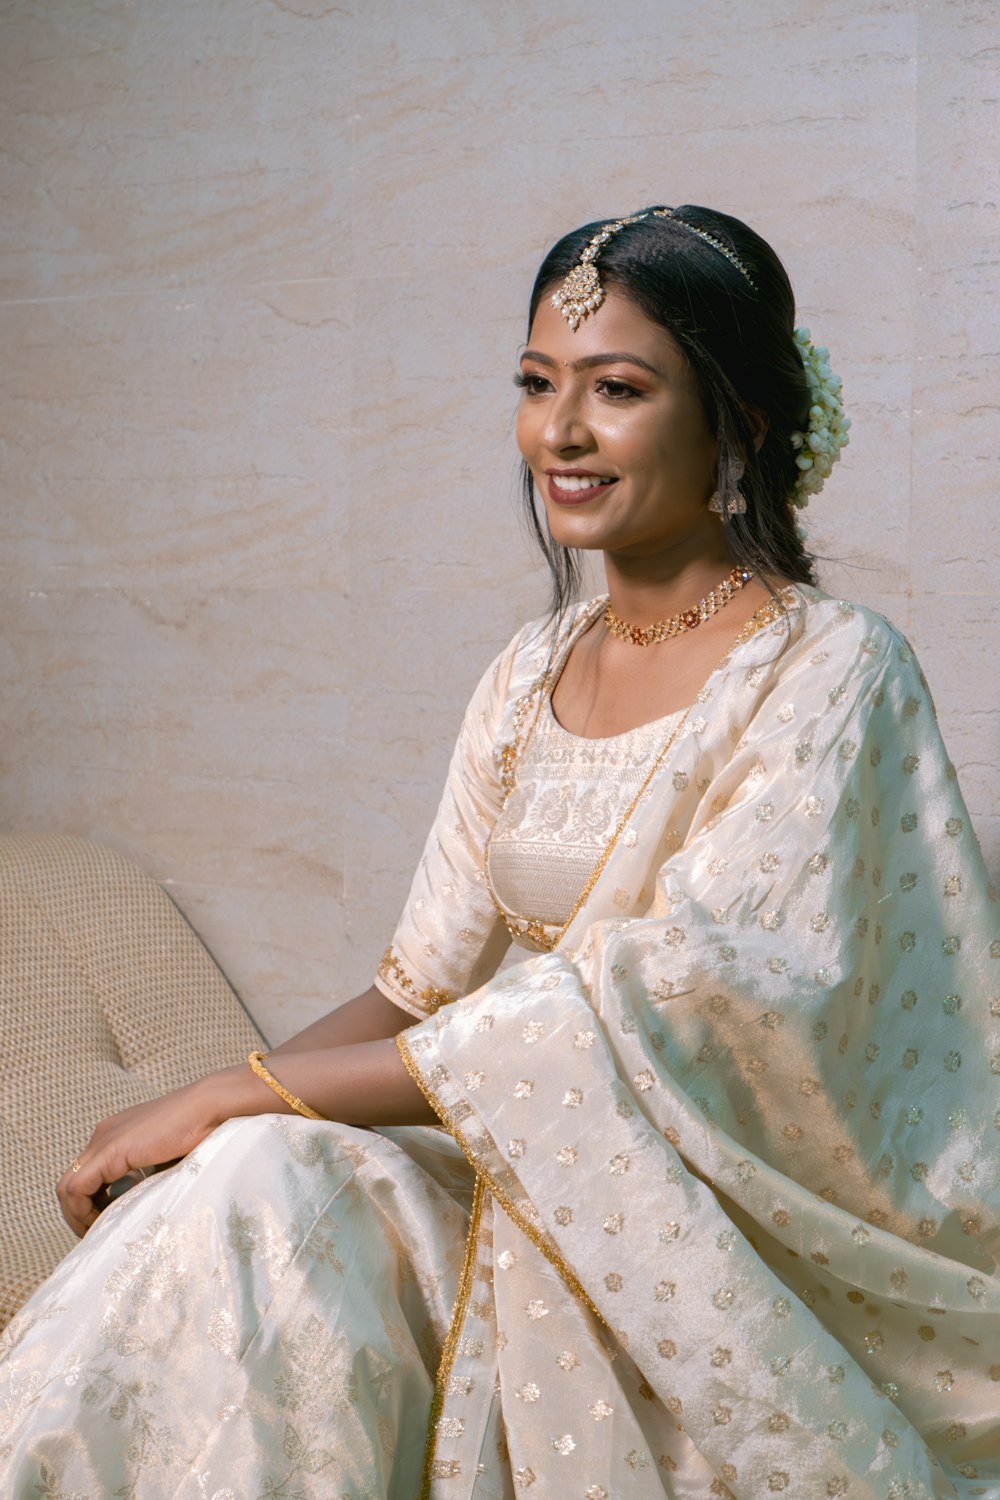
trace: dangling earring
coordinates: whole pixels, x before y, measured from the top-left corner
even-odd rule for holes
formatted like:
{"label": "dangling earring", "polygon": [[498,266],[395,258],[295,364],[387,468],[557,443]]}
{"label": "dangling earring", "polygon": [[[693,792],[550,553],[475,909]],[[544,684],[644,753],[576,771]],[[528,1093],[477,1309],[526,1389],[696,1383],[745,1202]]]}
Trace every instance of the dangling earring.
{"label": "dangling earring", "polygon": [[[745,514],[747,509],[746,499],[739,490],[738,486],[745,471],[745,463],[741,460],[733,460],[730,466],[731,475],[736,489],[735,498],[731,499],[726,508],[728,515]],[[723,510],[723,503],[721,493],[716,489],[708,503],[708,510],[718,514],[722,520],[726,519],[726,515]]]}

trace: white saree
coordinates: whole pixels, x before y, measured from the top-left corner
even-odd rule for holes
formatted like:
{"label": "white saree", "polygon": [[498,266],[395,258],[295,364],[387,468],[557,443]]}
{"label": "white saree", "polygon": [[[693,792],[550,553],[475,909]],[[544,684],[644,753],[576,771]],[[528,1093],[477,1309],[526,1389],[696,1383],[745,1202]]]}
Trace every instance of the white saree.
{"label": "white saree", "polygon": [[[566,806],[531,755],[555,660],[543,631],[523,631],[484,678],[467,713],[438,817],[378,983],[420,1022],[400,1037],[400,1053],[463,1153],[433,1132],[376,1133],[285,1119],[229,1123],[178,1169],[125,1198],[12,1324],[0,1373],[0,1453],[17,1497],[396,1497],[477,1500],[526,1495],[632,1500],[654,1497],[1000,1497],[1000,914],[913,653],[881,618],[803,587],[783,618],[734,648],[686,716],[664,721],[635,753],[609,808],[587,801],[596,875],[569,901],[564,877],[585,844],[562,837]],[[504,911],[528,952],[520,965],[495,973],[507,936],[496,905],[517,886],[516,802],[548,873],[531,908]],[[160,1377],[158,1359],[189,1371],[186,1383]],[[238,1143],[252,1133],[253,1183]],[[578,610],[569,636],[596,616]]]}

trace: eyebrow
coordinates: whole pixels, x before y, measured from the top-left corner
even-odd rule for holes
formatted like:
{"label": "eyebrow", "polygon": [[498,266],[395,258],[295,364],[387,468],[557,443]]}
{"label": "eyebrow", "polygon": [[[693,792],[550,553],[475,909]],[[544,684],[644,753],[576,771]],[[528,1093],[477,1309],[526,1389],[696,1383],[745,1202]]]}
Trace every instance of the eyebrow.
{"label": "eyebrow", "polygon": [[[577,371],[608,364],[625,363],[633,364],[655,375],[660,373],[655,367],[637,355],[627,352],[621,351],[589,355],[570,363],[569,367]],[[527,349],[521,353],[521,360],[532,360],[547,367],[556,368],[560,362],[538,351]]]}

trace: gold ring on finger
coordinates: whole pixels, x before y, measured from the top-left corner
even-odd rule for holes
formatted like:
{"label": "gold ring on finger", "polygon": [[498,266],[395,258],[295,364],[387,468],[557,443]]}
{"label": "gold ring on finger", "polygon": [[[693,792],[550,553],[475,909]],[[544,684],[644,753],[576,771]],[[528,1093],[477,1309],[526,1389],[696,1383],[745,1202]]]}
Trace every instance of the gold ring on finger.
{"label": "gold ring on finger", "polygon": [[75,1158],[71,1166],[71,1170],[74,1174],[78,1172],[82,1169],[82,1163],[79,1158]]}

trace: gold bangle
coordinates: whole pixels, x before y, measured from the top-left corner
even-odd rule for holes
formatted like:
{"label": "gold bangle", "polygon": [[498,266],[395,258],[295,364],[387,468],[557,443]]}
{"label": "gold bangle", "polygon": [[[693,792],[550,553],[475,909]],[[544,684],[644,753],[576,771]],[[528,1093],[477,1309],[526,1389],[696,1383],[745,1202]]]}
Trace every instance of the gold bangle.
{"label": "gold bangle", "polygon": [[309,1119],[321,1121],[327,1119],[304,1103],[301,1099],[287,1091],[273,1076],[264,1064],[265,1053],[259,1051],[252,1051],[247,1060],[254,1073],[265,1083],[298,1114]]}

